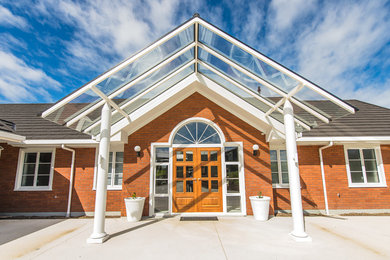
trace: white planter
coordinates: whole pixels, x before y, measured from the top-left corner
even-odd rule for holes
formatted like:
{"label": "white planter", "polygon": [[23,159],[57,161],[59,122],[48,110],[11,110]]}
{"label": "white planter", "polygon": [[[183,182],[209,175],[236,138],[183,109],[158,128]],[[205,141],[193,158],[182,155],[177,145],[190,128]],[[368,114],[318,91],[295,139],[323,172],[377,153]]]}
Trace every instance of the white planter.
{"label": "white planter", "polygon": [[267,221],[269,216],[269,211],[270,197],[266,196],[264,196],[261,198],[260,198],[257,196],[252,196],[248,197],[250,198],[252,208],[254,216],[255,219],[258,220],[263,221]]}
{"label": "white planter", "polygon": [[143,209],[144,207],[145,197],[139,197],[133,198],[129,197],[131,198],[125,198],[126,211],[127,219],[129,222],[135,222],[140,220],[142,216]]}

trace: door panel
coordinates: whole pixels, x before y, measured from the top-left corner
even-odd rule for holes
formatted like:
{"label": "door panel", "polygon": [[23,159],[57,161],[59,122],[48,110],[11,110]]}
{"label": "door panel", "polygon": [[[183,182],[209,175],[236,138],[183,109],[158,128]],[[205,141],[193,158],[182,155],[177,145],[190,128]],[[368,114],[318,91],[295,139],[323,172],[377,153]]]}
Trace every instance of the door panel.
{"label": "door panel", "polygon": [[221,152],[220,148],[179,148],[174,149],[173,158],[173,212],[222,212],[222,189],[221,166]]}

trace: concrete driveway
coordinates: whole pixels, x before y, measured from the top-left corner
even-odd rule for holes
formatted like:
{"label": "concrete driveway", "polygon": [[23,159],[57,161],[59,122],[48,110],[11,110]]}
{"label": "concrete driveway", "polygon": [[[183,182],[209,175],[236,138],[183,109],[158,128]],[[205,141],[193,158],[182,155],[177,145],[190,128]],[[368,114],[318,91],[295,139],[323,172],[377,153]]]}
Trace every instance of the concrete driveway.
{"label": "concrete driveway", "polygon": [[71,219],[63,221],[36,232],[9,242],[0,246],[0,259],[128,259],[282,259],[390,259],[390,216],[371,216],[345,217],[341,219],[324,217],[305,217],[307,231],[312,238],[312,242],[299,243],[292,240],[288,234],[291,229],[292,221],[290,217],[279,217],[273,218],[266,222],[259,222],[250,217],[220,217],[218,221],[179,221],[178,217],[163,219],[146,219],[137,223],[128,223],[124,218],[106,219],[106,231],[111,234],[111,238],[103,244],[86,244],[86,240],[92,231],[93,219]]}

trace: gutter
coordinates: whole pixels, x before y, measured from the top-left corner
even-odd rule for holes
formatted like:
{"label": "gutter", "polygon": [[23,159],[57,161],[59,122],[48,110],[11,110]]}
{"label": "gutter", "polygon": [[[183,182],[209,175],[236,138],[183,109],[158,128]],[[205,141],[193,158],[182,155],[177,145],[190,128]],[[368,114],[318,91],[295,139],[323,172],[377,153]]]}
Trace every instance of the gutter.
{"label": "gutter", "polygon": [[72,159],[71,164],[70,179],[69,188],[68,199],[68,203],[67,208],[66,217],[70,217],[71,203],[72,194],[73,186],[74,172],[75,154],[75,150],[67,147],[63,144],[61,145],[62,149],[72,152]]}
{"label": "gutter", "polygon": [[319,148],[320,163],[321,167],[322,182],[323,184],[324,197],[325,205],[326,215],[329,215],[329,209],[328,205],[327,192],[325,179],[324,166],[323,160],[322,151],[323,150],[330,147],[334,145],[333,141],[329,141],[331,142],[327,145]]}

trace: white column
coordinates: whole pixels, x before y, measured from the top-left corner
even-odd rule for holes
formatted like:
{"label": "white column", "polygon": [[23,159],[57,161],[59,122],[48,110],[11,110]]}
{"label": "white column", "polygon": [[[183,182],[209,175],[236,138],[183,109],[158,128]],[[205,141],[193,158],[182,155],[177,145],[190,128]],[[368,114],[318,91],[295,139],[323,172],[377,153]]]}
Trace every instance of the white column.
{"label": "white column", "polygon": [[286,143],[286,149],[288,165],[290,194],[291,207],[293,222],[293,231],[289,234],[297,241],[304,241],[311,240],[305,231],[302,205],[301,192],[298,158],[296,140],[296,136],[294,119],[293,108],[289,100],[286,100],[283,110],[284,112],[284,120]]}
{"label": "white column", "polygon": [[103,243],[107,238],[108,240],[108,235],[105,231],[105,217],[106,207],[107,185],[107,177],[109,156],[110,140],[111,118],[111,108],[109,104],[105,103],[102,109],[101,116],[101,127],[99,147],[98,163],[97,180],[96,189],[95,208],[94,219],[93,232],[89,238],[87,239],[87,243]]}

